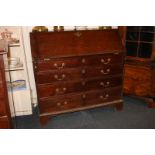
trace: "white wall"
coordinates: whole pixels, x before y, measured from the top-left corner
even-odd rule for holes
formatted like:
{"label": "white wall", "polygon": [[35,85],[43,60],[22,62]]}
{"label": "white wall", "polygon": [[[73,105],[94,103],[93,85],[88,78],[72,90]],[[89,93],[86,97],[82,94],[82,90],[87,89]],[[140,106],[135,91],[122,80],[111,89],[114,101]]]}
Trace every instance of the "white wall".
{"label": "white wall", "polygon": [[31,97],[32,103],[35,107],[37,103],[37,97],[36,88],[34,76],[32,61],[31,49],[30,42],[30,37],[29,35],[32,30],[32,27],[22,27],[24,46],[25,50],[26,60],[28,73],[30,86],[31,93]]}

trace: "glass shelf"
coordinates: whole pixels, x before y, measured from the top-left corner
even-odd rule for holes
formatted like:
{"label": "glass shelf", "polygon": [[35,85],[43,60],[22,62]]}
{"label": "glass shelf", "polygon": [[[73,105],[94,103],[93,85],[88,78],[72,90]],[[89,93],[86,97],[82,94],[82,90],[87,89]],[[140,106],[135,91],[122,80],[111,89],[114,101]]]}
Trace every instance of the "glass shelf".
{"label": "glass shelf", "polygon": [[18,67],[20,68],[6,68],[5,71],[17,71],[24,70],[24,68],[22,67]]}
{"label": "glass shelf", "polygon": [[13,44],[9,44],[9,47],[20,47],[20,43],[15,43]]}

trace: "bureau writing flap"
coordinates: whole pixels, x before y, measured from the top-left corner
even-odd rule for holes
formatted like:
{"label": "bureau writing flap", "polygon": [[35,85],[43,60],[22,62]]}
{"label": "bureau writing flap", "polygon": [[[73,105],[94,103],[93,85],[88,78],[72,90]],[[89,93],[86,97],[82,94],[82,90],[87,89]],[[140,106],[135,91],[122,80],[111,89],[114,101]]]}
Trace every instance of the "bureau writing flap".
{"label": "bureau writing flap", "polygon": [[53,32],[34,32],[30,33],[31,46],[32,54],[33,58],[46,58],[60,56],[69,56],[87,54],[91,54],[98,53],[106,51],[104,52],[124,51],[124,49],[122,45],[121,39],[119,35],[118,30],[112,29],[108,29],[106,30],[93,30],[73,31]]}

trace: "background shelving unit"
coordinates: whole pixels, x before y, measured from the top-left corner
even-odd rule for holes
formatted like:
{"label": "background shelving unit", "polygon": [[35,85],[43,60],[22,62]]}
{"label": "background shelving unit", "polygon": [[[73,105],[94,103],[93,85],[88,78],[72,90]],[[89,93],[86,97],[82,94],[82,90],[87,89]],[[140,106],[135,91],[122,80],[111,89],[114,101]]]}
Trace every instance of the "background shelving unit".
{"label": "background shelving unit", "polygon": [[26,115],[32,114],[32,113],[31,94],[28,75],[26,62],[24,44],[23,46],[23,41],[22,28],[20,27],[12,26],[9,26],[5,27],[0,27],[0,33],[5,32],[6,29],[10,32],[12,33],[12,38],[15,38],[20,41],[16,43],[9,43],[8,50],[7,59],[6,57],[6,62],[9,62],[9,59],[12,58],[17,58],[20,60],[21,66],[16,65],[13,67],[12,65],[10,68],[10,64],[8,63],[7,63],[5,71],[9,82],[8,87],[12,87],[10,88],[9,89],[9,98],[10,102],[13,102],[14,106],[15,116]]}

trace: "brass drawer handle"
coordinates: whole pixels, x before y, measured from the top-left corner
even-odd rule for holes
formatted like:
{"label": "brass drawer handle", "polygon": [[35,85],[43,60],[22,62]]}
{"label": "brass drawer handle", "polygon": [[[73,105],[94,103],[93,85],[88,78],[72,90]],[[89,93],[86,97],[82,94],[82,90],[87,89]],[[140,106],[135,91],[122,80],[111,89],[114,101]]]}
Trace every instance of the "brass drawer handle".
{"label": "brass drawer handle", "polygon": [[59,107],[65,105],[69,104],[67,103],[69,102],[65,101],[62,103],[58,102],[56,105]]}
{"label": "brass drawer handle", "polygon": [[60,65],[59,65],[56,63],[54,63],[54,67],[56,67],[58,69],[63,69],[65,67],[65,63],[63,63]]}
{"label": "brass drawer handle", "polygon": [[61,106],[61,103],[59,102],[58,101],[57,106]]}
{"label": "brass drawer handle", "polygon": [[82,35],[82,33],[80,32],[76,32],[73,34],[77,37],[81,37]]}
{"label": "brass drawer handle", "polygon": [[85,86],[87,84],[85,83],[87,82],[83,81],[81,82],[82,86]]}
{"label": "brass drawer handle", "polygon": [[109,64],[111,62],[111,58],[109,58],[106,60],[102,58],[101,61],[101,63],[105,64]]}
{"label": "brass drawer handle", "polygon": [[57,89],[55,90],[57,94],[58,93],[62,94],[66,92],[67,88],[64,87],[64,89],[63,87],[61,91],[59,88],[55,88]]}
{"label": "brass drawer handle", "polygon": [[69,103],[66,101],[62,104],[67,105]]}
{"label": "brass drawer handle", "polygon": [[84,70],[83,68],[81,71],[82,74],[85,74],[86,72],[85,68]]}
{"label": "brass drawer handle", "polygon": [[110,83],[108,80],[106,83],[102,82],[100,82],[100,86],[107,87],[111,84]]}
{"label": "brass drawer handle", "polygon": [[55,76],[54,74],[54,78],[57,80],[61,81],[65,79],[66,77],[66,75],[64,74],[60,75],[62,76],[60,77],[56,74]]}
{"label": "brass drawer handle", "polygon": [[86,59],[84,57],[81,61],[82,63],[86,63]]}
{"label": "brass drawer handle", "polygon": [[119,55],[119,52],[114,52],[114,55]]}
{"label": "brass drawer handle", "polygon": [[82,96],[83,101],[84,100],[86,99],[86,95],[84,93]]}
{"label": "brass drawer handle", "polygon": [[44,58],[43,61],[50,61],[50,58]]}
{"label": "brass drawer handle", "polygon": [[109,94],[104,95],[106,96],[101,95],[99,98],[103,101],[107,100],[109,98]]}
{"label": "brass drawer handle", "polygon": [[110,69],[108,67],[108,70],[107,68],[105,72],[102,68],[100,72],[105,75],[110,73]]}

